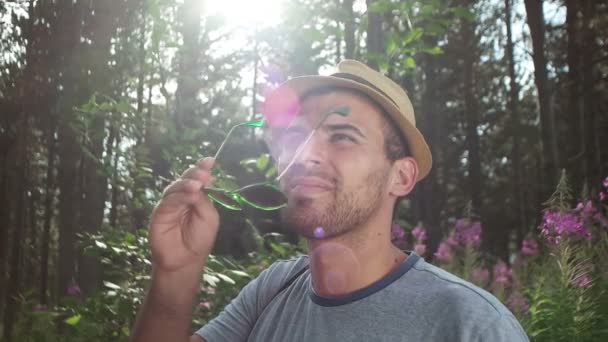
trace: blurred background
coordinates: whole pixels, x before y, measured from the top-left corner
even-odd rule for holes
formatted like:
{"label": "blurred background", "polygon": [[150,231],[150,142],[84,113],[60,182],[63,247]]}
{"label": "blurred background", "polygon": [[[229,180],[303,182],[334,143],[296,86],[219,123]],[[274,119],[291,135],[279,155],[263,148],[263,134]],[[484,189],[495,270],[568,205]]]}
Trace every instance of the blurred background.
{"label": "blurred background", "polygon": [[[347,57],[360,60],[381,71],[406,88],[415,106],[417,122],[432,150],[435,163],[430,174],[400,206],[393,230],[395,241],[438,263],[468,279],[475,264],[492,279],[515,266],[523,246],[539,248],[536,237],[554,238],[529,255],[559,255],[572,262],[573,254],[557,254],[553,248],[568,249],[554,237],[565,232],[546,213],[575,215],[590,231],[576,247],[589,250],[585,266],[575,265],[564,289],[583,271],[599,283],[597,291],[606,288],[606,265],[593,262],[605,254],[607,224],[605,214],[608,160],[608,3],[591,0],[267,0],[25,0],[0,2],[0,311],[2,336],[5,341],[125,340],[146,286],[149,265],[145,231],[148,217],[164,186],[200,157],[214,155],[230,126],[261,117],[260,108],[266,93],[291,76],[331,72],[332,65]],[[296,236],[284,232],[277,213],[246,209],[236,212],[221,209],[222,223],[217,246],[204,279],[193,327],[214,316],[240,287],[271,262],[304,251]],[[527,305],[519,317],[530,320],[525,329],[538,332],[535,340],[550,339],[546,327],[566,326],[584,330],[554,335],[561,339],[601,330],[592,323],[607,317],[598,303],[580,309],[581,317],[565,313],[561,322],[541,319],[533,292],[515,291],[515,275],[498,293],[505,302],[516,293]],[[258,133],[245,129],[236,134],[227,151],[239,184],[273,178],[274,171]],[[458,265],[447,264],[446,247],[456,254],[456,244],[448,238],[459,237],[465,254]],[[573,286],[584,291],[565,294],[563,306],[591,296],[587,286]],[[524,277],[519,286],[542,288],[541,284]],[[474,238],[456,234],[460,230],[474,233]],[[550,289],[536,296],[555,297]],[[467,265],[468,254],[475,253],[474,261]]]}

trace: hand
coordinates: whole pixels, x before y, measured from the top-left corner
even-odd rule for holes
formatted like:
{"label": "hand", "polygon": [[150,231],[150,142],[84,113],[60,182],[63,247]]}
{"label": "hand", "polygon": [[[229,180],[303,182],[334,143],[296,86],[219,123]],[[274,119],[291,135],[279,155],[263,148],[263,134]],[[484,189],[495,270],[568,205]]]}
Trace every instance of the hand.
{"label": "hand", "polygon": [[172,183],[164,190],[162,199],[158,202],[152,213],[149,229],[149,240],[154,264],[157,270],[170,272],[192,267],[199,268],[201,272],[205,262],[213,247],[219,226],[219,215],[211,200],[202,190],[212,182],[211,171],[214,162],[213,158],[206,158],[199,161],[184,172],[180,178]]}

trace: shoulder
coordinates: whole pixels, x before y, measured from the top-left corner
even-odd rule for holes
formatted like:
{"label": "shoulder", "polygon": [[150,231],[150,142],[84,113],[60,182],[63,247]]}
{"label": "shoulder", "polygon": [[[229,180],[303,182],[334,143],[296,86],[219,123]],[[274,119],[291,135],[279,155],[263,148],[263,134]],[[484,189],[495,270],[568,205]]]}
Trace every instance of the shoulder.
{"label": "shoulder", "polygon": [[282,283],[288,280],[308,265],[308,255],[300,255],[289,259],[284,259],[275,261],[267,268],[261,272],[260,277],[263,276],[270,281]]}
{"label": "shoulder", "polygon": [[484,314],[493,313],[497,315],[504,314],[511,314],[509,310],[493,295],[487,291],[475,285],[421,259],[413,267],[414,281],[436,295],[450,303],[462,306],[467,309],[474,308],[484,312]]}
{"label": "shoulder", "polygon": [[[425,308],[444,318],[446,323],[453,324],[454,329],[465,329],[461,333],[473,339],[494,336],[496,341],[526,341],[525,333],[515,317],[493,294],[475,285],[421,259],[412,268],[408,283],[415,287],[416,291],[427,300]],[[507,338],[503,340],[500,336]]]}
{"label": "shoulder", "polygon": [[258,289],[258,296],[260,297],[261,303],[265,303],[287,282],[309,264],[308,255],[300,255],[289,259],[275,261],[258,276],[253,282],[255,282]]}

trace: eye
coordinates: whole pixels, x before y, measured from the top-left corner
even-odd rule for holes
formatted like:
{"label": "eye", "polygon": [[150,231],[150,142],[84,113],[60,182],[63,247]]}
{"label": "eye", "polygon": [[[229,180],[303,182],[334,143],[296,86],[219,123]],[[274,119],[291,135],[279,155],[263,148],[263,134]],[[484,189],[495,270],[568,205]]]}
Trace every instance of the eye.
{"label": "eye", "polygon": [[356,139],[349,135],[341,133],[334,133],[333,135],[332,133],[331,140],[333,142],[356,142]]}

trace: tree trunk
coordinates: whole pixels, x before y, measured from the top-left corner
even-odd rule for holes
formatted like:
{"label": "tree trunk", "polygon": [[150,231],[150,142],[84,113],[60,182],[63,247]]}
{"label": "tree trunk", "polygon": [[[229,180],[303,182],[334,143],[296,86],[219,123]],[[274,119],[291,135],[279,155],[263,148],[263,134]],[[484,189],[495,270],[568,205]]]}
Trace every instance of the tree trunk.
{"label": "tree trunk", "polygon": [[355,22],[353,8],[353,0],[342,0],[342,11],[345,16],[344,21],[344,33],[345,49],[344,58],[349,59],[355,58],[355,48],[356,44],[355,37]]}
{"label": "tree trunk", "polygon": [[526,216],[525,203],[526,203],[522,180],[521,152],[520,145],[520,134],[521,130],[520,117],[518,106],[519,98],[519,88],[516,79],[514,52],[514,45],[512,35],[512,9],[511,0],[505,0],[505,20],[507,36],[506,39],[506,58],[508,67],[509,83],[509,95],[507,104],[511,134],[513,146],[511,153],[513,185],[512,201],[516,207],[515,219],[516,233],[517,240],[515,245],[520,246],[528,229],[528,221]]}
{"label": "tree trunk", "polygon": [[[416,188],[415,195],[418,211],[419,221],[422,221],[428,233],[427,250],[429,255],[435,252],[445,232],[441,227],[439,220],[440,216],[436,214],[440,212],[443,201],[439,192],[438,176],[437,172],[442,161],[441,146],[441,129],[442,127],[439,102],[437,101],[440,89],[436,57],[428,54],[421,55],[422,60],[421,67],[424,74],[424,85],[422,97],[422,104],[418,117],[418,125],[426,139],[433,156],[433,166],[428,175]],[[425,44],[428,46],[437,46],[437,37],[425,37]]]}
{"label": "tree trunk", "polygon": [[80,143],[77,139],[76,134],[71,125],[75,120],[73,110],[73,106],[84,102],[79,85],[82,63],[79,57],[81,52],[80,43],[82,24],[80,2],[75,4],[63,2],[61,8],[57,8],[58,18],[54,34],[59,37],[56,46],[58,50],[58,63],[60,67],[58,71],[57,83],[62,85],[63,89],[58,95],[58,145],[57,150],[60,163],[58,165],[59,210],[58,223],[59,230],[57,270],[57,287],[59,296],[66,295],[70,282],[75,279],[75,268],[76,252],[75,248],[77,227],[79,226],[80,205],[82,200],[82,195],[76,185],[79,178]]}
{"label": "tree trunk", "polygon": [[366,43],[367,49],[367,61],[369,66],[377,70],[379,69],[379,62],[384,55],[385,49],[384,34],[382,28],[383,14],[376,12],[370,10],[374,3],[378,2],[378,0],[366,0],[368,12],[368,22]]}
{"label": "tree trunk", "polygon": [[[82,214],[81,218],[83,231],[92,234],[99,232],[102,226],[107,195],[107,182],[110,165],[106,165],[103,160],[104,148],[104,140],[106,140],[106,124],[105,113],[94,116],[89,129],[87,142],[84,146],[88,149],[89,153],[85,159],[84,169],[84,197]],[[102,1],[96,1],[91,3],[90,13],[95,13],[87,21],[85,28],[91,38],[90,53],[95,58],[88,61],[89,69],[93,71],[89,80],[89,92],[98,91],[108,94],[111,92],[111,71],[108,66],[110,57],[111,40],[115,32],[117,20],[123,11],[124,2],[118,4]],[[85,295],[92,295],[101,284],[101,264],[99,258],[81,255],[79,266],[79,276],[81,289]],[[106,152],[111,156],[111,151]],[[112,75],[116,77],[120,75]]]}
{"label": "tree trunk", "polygon": [[4,313],[3,330],[3,340],[7,342],[12,342],[12,336],[13,326],[17,319],[20,301],[19,297],[20,293],[20,285],[22,273],[20,262],[22,257],[24,233],[26,229],[26,204],[25,191],[28,187],[26,175],[26,171],[28,162],[27,149],[28,139],[27,128],[29,121],[29,114],[22,103],[20,113],[22,114],[18,124],[17,137],[17,160],[15,164],[15,183],[13,195],[11,199],[15,204],[14,227],[11,242],[11,250],[10,265],[7,290],[6,293],[6,305]]}
{"label": "tree trunk", "polygon": [[585,142],[583,138],[584,136],[584,119],[582,109],[581,71],[580,22],[579,18],[580,10],[578,0],[566,0],[567,59],[568,67],[567,82],[566,87],[568,95],[566,109],[563,118],[568,133],[567,138],[568,144],[565,144],[565,150],[567,154],[567,159],[565,163],[568,168],[569,179],[572,187],[576,191],[581,188],[584,180],[584,172],[581,166],[584,155]]}
{"label": "tree trunk", "polygon": [[200,89],[200,82],[198,77],[196,76],[201,69],[199,64],[201,21],[201,16],[199,0],[185,0],[179,11],[179,31],[183,40],[183,43],[178,54],[178,69],[176,97],[175,119],[178,135],[185,129],[189,127],[195,127],[194,122],[198,105],[198,93]]}
{"label": "tree trunk", "polygon": [[[146,38],[147,19],[143,1],[140,10],[142,20],[139,33],[138,69],[137,110],[137,117],[141,118],[140,125],[140,134],[137,136],[135,160],[135,166],[131,172],[131,176],[133,179],[133,196],[131,200],[131,216],[133,220],[132,228],[134,231],[145,227],[148,211],[145,205],[145,190],[148,182],[146,176],[141,174],[141,168],[147,165],[148,156],[147,149],[147,145],[151,115],[151,110],[150,99],[148,99],[148,106],[146,106],[146,114],[144,117],[144,105],[145,97],[144,92],[146,71],[146,50],[145,46]],[[116,212],[117,196],[117,177],[115,177],[112,189],[112,210]],[[149,98],[151,94],[151,85],[148,94]],[[117,173],[117,163],[114,168]],[[117,158],[118,148],[115,153]]]}
{"label": "tree trunk", "polygon": [[[464,109],[466,121],[466,143],[468,154],[468,173],[469,193],[475,213],[481,214],[481,191],[482,187],[481,170],[481,164],[479,148],[479,136],[477,131],[479,123],[478,112],[478,106],[475,92],[476,86],[474,81],[475,63],[478,57],[477,52],[475,29],[475,22],[463,18],[462,22],[463,72],[463,81]],[[472,7],[470,3],[466,5]]]}
{"label": "tree trunk", "polygon": [[527,21],[530,31],[532,41],[535,82],[538,94],[538,101],[540,114],[543,166],[543,173],[545,178],[541,190],[544,197],[548,197],[552,189],[556,184],[558,174],[559,158],[557,147],[555,123],[554,115],[550,107],[550,91],[548,82],[547,65],[547,61],[545,53],[545,26],[542,0],[524,0],[527,17]]}
{"label": "tree trunk", "polygon": [[50,122],[47,137],[47,146],[48,150],[47,161],[47,167],[45,193],[44,215],[43,230],[43,234],[40,245],[40,286],[39,299],[41,305],[49,305],[48,296],[49,272],[48,267],[49,263],[50,237],[52,219],[54,215],[55,183],[55,176],[54,169],[56,148],[55,133],[56,131],[54,121]]}
{"label": "tree trunk", "polygon": [[581,3],[582,7],[582,37],[583,41],[581,53],[582,71],[582,93],[583,107],[582,113],[583,139],[584,143],[583,152],[583,184],[585,189],[591,189],[606,175],[599,174],[601,167],[601,160],[600,158],[602,147],[601,143],[596,145],[596,133],[595,126],[600,124],[597,116],[600,110],[596,104],[596,96],[601,98],[601,94],[596,94],[594,76],[594,52],[602,48],[597,46],[597,37],[593,26],[594,22],[593,17],[595,13],[595,2],[591,1],[586,1]]}
{"label": "tree trunk", "polygon": [[[114,154],[112,164],[112,180],[111,201],[109,221],[111,227],[117,227],[118,221],[118,202],[119,188],[118,163],[120,155],[120,137],[119,132],[114,132],[111,135],[111,139],[109,139],[107,150],[112,152],[111,144],[114,144]],[[112,155],[109,151],[108,155]]]}

